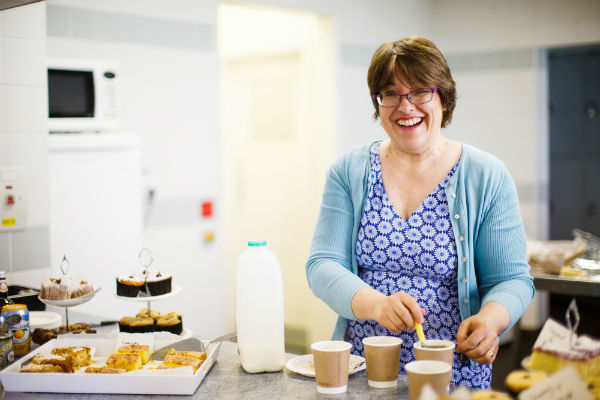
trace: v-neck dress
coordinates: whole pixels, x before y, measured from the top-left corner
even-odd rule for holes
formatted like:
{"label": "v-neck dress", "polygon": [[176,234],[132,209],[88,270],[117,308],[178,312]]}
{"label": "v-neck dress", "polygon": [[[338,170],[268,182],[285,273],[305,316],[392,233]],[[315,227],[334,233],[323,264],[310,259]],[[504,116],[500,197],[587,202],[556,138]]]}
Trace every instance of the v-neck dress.
{"label": "v-neck dress", "polygon": [[[457,331],[461,320],[458,303],[456,246],[452,229],[444,187],[455,172],[458,162],[453,167],[447,176],[433,190],[412,214],[405,221],[397,214],[386,193],[382,178],[379,151],[380,142],[375,142],[370,149],[371,172],[369,178],[369,190],[356,242],[356,255],[359,268],[359,277],[373,288],[387,295],[402,291],[411,295],[426,312],[423,328],[428,339],[442,339],[455,341]],[[364,356],[362,339],[369,336],[388,335],[402,338],[400,373],[405,375],[404,364],[415,360],[413,345],[418,339],[414,330],[393,333],[373,320],[363,321],[350,320],[346,333],[345,339],[353,344],[352,354]],[[492,365],[472,365],[467,361],[460,361],[456,352],[453,359],[452,384],[475,388],[490,389]]]}

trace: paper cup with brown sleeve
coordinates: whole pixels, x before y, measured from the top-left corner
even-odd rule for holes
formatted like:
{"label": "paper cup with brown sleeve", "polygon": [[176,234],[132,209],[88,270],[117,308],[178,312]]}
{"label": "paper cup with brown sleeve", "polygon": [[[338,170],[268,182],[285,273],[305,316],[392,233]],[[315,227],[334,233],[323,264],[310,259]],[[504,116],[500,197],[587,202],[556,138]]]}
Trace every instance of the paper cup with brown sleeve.
{"label": "paper cup with brown sleeve", "polygon": [[443,397],[447,395],[451,377],[452,366],[447,362],[435,360],[416,360],[405,365],[405,369],[408,377],[408,382],[409,396],[410,400],[418,400],[422,389],[425,384],[429,384],[436,393],[438,397]]}
{"label": "paper cup with brown sleeve", "polygon": [[392,336],[373,336],[362,339],[362,341],[365,355],[368,385],[375,388],[389,388],[397,385],[402,339]]}
{"label": "paper cup with brown sleeve", "polygon": [[413,346],[415,353],[415,360],[437,360],[446,362],[452,365],[455,346],[454,342],[447,340],[442,340],[430,339],[423,342],[415,342]]}
{"label": "paper cup with brown sleeve", "polygon": [[346,392],[348,380],[350,351],[352,346],[350,343],[343,341],[322,341],[311,344],[315,373],[315,378],[318,392],[326,394],[334,394]]}

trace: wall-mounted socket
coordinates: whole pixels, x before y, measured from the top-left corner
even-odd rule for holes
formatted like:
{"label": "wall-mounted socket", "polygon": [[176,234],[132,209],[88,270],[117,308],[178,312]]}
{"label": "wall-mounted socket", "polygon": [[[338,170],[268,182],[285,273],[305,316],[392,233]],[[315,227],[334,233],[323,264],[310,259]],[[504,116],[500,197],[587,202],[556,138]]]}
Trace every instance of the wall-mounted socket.
{"label": "wall-mounted socket", "polygon": [[25,168],[19,167],[0,167],[0,232],[7,231],[21,230],[27,228],[28,221],[27,208],[27,181]]}

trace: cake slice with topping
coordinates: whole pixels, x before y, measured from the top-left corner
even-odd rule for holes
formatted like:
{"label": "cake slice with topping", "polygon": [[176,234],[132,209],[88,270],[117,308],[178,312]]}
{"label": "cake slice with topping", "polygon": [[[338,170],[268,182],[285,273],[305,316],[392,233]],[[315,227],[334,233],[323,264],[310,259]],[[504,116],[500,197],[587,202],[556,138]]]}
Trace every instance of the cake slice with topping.
{"label": "cake slice with topping", "polygon": [[583,378],[600,377],[600,341],[596,340],[584,335],[580,336],[571,333],[569,329],[552,319],[548,319],[544,325],[534,345],[530,363],[526,367],[536,370],[544,371],[548,373],[552,373],[559,370],[568,365],[575,367]]}

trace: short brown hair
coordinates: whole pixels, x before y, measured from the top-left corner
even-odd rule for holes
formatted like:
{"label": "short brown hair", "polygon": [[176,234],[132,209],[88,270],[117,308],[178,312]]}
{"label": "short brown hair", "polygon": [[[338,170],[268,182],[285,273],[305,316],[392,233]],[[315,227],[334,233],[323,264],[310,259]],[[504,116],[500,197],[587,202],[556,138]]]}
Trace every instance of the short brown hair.
{"label": "short brown hair", "polygon": [[408,80],[407,84],[415,88],[438,88],[441,101],[446,109],[443,113],[441,126],[445,127],[451,122],[452,114],[456,104],[456,88],[448,65],[444,57],[434,43],[423,37],[413,35],[397,41],[384,43],[374,52],[368,72],[367,79],[372,102],[375,108],[374,118],[379,119],[379,106],[373,96],[380,93],[385,87],[392,85],[396,74],[401,73]]}

